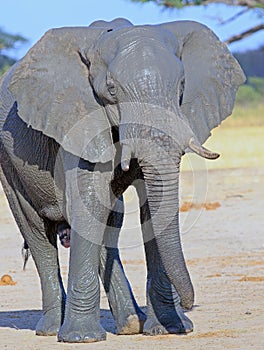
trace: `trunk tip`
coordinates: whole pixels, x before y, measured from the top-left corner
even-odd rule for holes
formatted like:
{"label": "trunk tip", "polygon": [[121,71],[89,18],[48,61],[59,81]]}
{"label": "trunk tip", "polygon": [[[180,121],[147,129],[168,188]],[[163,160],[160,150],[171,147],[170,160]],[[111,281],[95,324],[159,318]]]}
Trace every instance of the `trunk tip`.
{"label": "trunk tip", "polygon": [[121,165],[122,170],[126,172],[128,171],[130,167],[130,163],[132,152],[131,147],[129,145],[125,144],[123,144],[122,147]]}
{"label": "trunk tip", "polygon": [[122,162],[121,165],[122,170],[126,172],[129,170],[129,164],[125,162]]}

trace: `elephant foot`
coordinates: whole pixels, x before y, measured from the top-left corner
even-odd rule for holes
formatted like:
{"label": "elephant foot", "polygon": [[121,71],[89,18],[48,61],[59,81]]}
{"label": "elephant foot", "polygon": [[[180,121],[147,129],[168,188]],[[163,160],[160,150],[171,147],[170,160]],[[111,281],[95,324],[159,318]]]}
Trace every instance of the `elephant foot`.
{"label": "elephant foot", "polygon": [[180,305],[174,308],[169,313],[167,309],[163,315],[161,311],[159,317],[154,314],[148,317],[144,325],[143,334],[148,335],[154,335],[177,334],[187,334],[193,331],[193,324],[191,320],[185,315]]}
{"label": "elephant foot", "polygon": [[176,289],[171,284],[167,276],[161,268],[153,277],[149,277],[147,284],[147,319],[142,332],[146,335],[178,334],[186,334],[193,331],[193,322],[184,314],[183,309],[180,303],[181,301]]}
{"label": "elephant foot", "polygon": [[146,316],[143,312],[139,314],[130,315],[125,321],[126,322],[119,323],[118,322],[116,327],[118,336],[119,335],[128,335],[139,334],[143,332],[143,327],[146,320]]}
{"label": "elephant foot", "polygon": [[62,318],[61,309],[53,309],[44,313],[41,318],[38,322],[36,328],[36,335],[43,336],[53,336],[57,335],[61,326]]}
{"label": "elephant foot", "polygon": [[106,340],[106,333],[98,321],[96,321],[96,316],[91,316],[85,317],[81,315],[75,316],[77,317],[72,317],[65,320],[58,334],[58,342],[79,343],[88,343],[101,341]]}

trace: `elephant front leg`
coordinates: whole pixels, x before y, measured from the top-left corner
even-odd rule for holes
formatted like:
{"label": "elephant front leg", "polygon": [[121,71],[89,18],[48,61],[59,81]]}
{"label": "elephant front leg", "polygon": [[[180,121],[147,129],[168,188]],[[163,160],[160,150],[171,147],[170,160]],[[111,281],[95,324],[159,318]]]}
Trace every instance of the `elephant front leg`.
{"label": "elephant front leg", "polygon": [[68,286],[66,306],[64,322],[58,334],[58,340],[65,342],[92,342],[106,340],[106,333],[100,324],[100,291],[98,271],[100,246],[86,239],[79,234],[72,228],[71,233],[71,243],[70,262]]}
{"label": "elephant front leg", "polygon": [[[137,304],[128,281],[125,274],[119,254],[119,251],[117,247],[120,230],[123,222],[123,201],[118,200],[114,209],[109,215],[104,237],[104,241],[100,251],[100,264],[99,273],[106,292],[111,310],[116,323],[116,330],[117,334],[137,334],[143,332],[143,326],[146,319],[146,315],[140,309]],[[70,241],[71,229],[67,223],[61,223],[57,228],[57,232],[62,245],[67,248],[70,247]]]}
{"label": "elephant front leg", "polygon": [[100,324],[100,296],[99,273],[99,261],[100,251],[109,210],[110,203],[108,187],[110,182],[111,174],[106,171],[98,165],[98,171],[94,171],[93,164],[82,160],[78,160],[79,164],[76,169],[74,159],[69,159],[70,168],[66,173],[66,192],[67,204],[66,208],[69,222],[71,226],[69,272],[67,296],[64,321],[58,335],[58,340],[60,341],[73,343],[78,342],[92,342],[106,340],[106,333]]}

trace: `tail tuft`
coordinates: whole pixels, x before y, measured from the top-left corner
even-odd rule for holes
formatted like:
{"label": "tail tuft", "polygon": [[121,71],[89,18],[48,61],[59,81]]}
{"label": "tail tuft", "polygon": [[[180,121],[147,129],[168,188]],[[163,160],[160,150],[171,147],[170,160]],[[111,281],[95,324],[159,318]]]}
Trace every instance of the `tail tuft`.
{"label": "tail tuft", "polygon": [[26,268],[26,265],[29,258],[31,254],[29,248],[28,244],[27,243],[25,239],[21,251],[24,262],[23,265],[23,270],[27,269]]}

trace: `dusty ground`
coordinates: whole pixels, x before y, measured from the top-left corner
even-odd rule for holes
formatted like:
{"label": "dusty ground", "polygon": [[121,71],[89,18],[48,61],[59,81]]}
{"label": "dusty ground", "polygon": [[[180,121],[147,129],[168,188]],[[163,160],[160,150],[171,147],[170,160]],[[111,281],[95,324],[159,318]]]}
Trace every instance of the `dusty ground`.
{"label": "dusty ground", "polygon": [[[26,271],[22,271],[21,247],[22,240],[6,203],[2,190],[0,190],[0,224],[1,236],[0,277],[5,274],[10,275],[16,284],[7,286],[0,285],[0,349],[24,350],[85,349],[184,349],[244,349],[263,349],[264,339],[264,237],[263,233],[264,183],[264,168],[249,167],[218,170],[183,172],[181,179],[181,204],[194,203],[195,207],[181,213],[182,238],[186,257],[196,293],[195,306],[188,314],[195,326],[194,332],[186,336],[171,335],[167,336],[147,337],[142,335],[128,336],[117,336],[105,296],[102,291],[101,310],[101,321],[108,333],[108,341],[91,344],[62,344],[56,342],[56,337],[37,337],[34,333],[34,328],[40,316],[41,300],[39,280],[31,258]],[[142,243],[138,226],[136,201],[133,191],[126,195],[127,204],[126,226],[123,230],[120,243],[123,262],[138,302],[141,306],[145,306],[145,284],[146,274]],[[60,248],[63,277],[67,280],[67,268],[68,250]]]}

